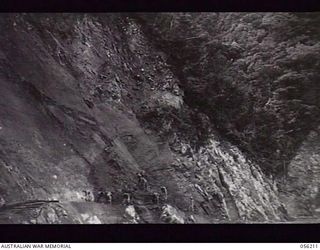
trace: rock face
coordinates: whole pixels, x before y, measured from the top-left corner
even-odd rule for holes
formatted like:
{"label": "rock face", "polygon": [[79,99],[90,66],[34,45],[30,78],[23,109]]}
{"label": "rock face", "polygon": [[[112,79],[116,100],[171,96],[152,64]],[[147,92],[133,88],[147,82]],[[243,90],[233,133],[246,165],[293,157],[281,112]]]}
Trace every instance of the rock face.
{"label": "rock face", "polygon": [[287,205],[289,214],[293,217],[303,217],[318,216],[320,203],[319,188],[320,160],[319,156],[320,152],[319,144],[320,140],[319,133],[319,128],[310,132],[304,143],[301,146],[296,155],[290,163],[287,175],[283,177],[282,185],[280,185],[281,193],[281,197]]}
{"label": "rock face", "polygon": [[[1,198],[0,223],[213,223],[226,222],[283,221],[287,219],[286,208],[279,195],[278,182],[265,173],[255,158],[243,153],[241,145],[229,140],[216,126],[206,108],[192,104],[192,74],[186,85],[167,51],[154,44],[150,35],[146,34],[147,26],[138,21],[135,16],[121,14],[18,14],[8,14],[0,17],[0,121],[0,194]],[[100,189],[112,192],[112,202],[105,202],[98,198]],[[140,171],[144,173],[147,183],[147,190],[140,187],[137,175]],[[163,185],[168,193],[167,199],[160,190]],[[208,99],[203,91],[203,99]],[[295,199],[295,193],[290,191]]]}

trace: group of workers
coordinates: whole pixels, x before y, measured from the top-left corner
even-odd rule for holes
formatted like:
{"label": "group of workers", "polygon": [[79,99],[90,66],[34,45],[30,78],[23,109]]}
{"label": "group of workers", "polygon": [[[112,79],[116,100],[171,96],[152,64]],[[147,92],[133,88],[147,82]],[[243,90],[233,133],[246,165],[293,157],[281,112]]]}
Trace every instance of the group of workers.
{"label": "group of workers", "polygon": [[[168,198],[168,194],[167,189],[164,185],[160,187],[160,192],[153,192],[152,195],[152,200],[155,204],[159,205],[161,200],[166,202]],[[137,173],[138,183],[138,187],[140,190],[148,192],[148,182],[146,178],[145,173],[144,171],[141,171]],[[103,198],[107,204],[112,204],[113,200],[113,193],[110,191],[106,191],[100,190],[98,193],[96,201],[100,202]],[[132,200],[132,197],[131,192],[124,192],[123,195],[123,201],[122,203],[127,205],[131,204]],[[84,199],[87,201],[92,201],[94,200],[93,195],[90,191],[83,191],[84,195]]]}
{"label": "group of workers", "polygon": [[[154,204],[159,205],[161,201],[166,202],[168,198],[168,192],[166,187],[165,186],[161,186],[159,192],[156,191],[152,193],[152,200]],[[148,192],[149,192],[148,182],[144,171],[141,171],[137,173],[138,184],[138,188],[143,191]],[[110,191],[106,191],[100,190],[97,197],[96,202],[100,202],[103,198],[107,204],[111,204],[112,206],[113,200],[113,193]],[[132,202],[132,192],[126,191],[123,194],[123,199],[122,203],[125,205],[130,205]],[[93,201],[94,199],[93,194],[89,191],[83,191],[85,195],[85,200],[88,201]],[[190,197],[190,204],[189,211],[194,212],[195,206],[193,197]]]}

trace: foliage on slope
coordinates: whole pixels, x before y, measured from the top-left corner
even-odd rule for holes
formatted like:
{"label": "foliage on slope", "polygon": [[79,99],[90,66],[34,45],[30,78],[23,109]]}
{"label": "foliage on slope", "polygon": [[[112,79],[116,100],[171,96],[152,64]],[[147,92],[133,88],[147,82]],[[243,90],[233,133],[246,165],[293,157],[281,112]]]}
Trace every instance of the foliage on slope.
{"label": "foliage on slope", "polygon": [[146,32],[162,49],[168,52],[171,64],[176,73],[180,77],[181,87],[185,92],[185,100],[191,107],[197,107],[209,116],[221,133],[238,144],[245,151],[259,161],[265,171],[274,174],[283,174],[286,170],[286,165],[293,156],[297,148],[308,132],[312,128],[318,123],[320,100],[318,96],[319,87],[320,45],[320,17],[319,13],[173,13],[162,13],[160,14],[138,14],[138,19],[144,24]]}

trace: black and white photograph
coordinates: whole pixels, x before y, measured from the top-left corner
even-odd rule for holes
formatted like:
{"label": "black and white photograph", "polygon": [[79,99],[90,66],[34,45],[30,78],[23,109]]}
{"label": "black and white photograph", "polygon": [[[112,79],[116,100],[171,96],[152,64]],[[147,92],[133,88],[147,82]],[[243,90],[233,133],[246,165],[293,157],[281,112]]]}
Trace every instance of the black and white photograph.
{"label": "black and white photograph", "polygon": [[0,224],[291,224],[318,224],[320,220],[320,12],[125,12],[121,13],[0,13]]}

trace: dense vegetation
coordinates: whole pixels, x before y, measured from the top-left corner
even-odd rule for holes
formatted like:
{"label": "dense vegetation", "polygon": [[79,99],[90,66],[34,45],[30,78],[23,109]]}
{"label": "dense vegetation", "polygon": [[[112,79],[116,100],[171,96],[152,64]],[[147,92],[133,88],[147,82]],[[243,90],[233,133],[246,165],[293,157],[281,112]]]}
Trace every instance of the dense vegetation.
{"label": "dense vegetation", "polygon": [[307,133],[318,124],[320,103],[319,93],[320,67],[320,13],[171,13],[164,13],[135,15],[146,28],[146,33],[170,56],[169,60],[172,67],[180,78],[185,94],[185,100],[191,107],[200,108],[202,112],[209,116],[221,134],[235,142],[246,152],[258,161],[267,173],[282,174],[286,171],[286,165]]}

